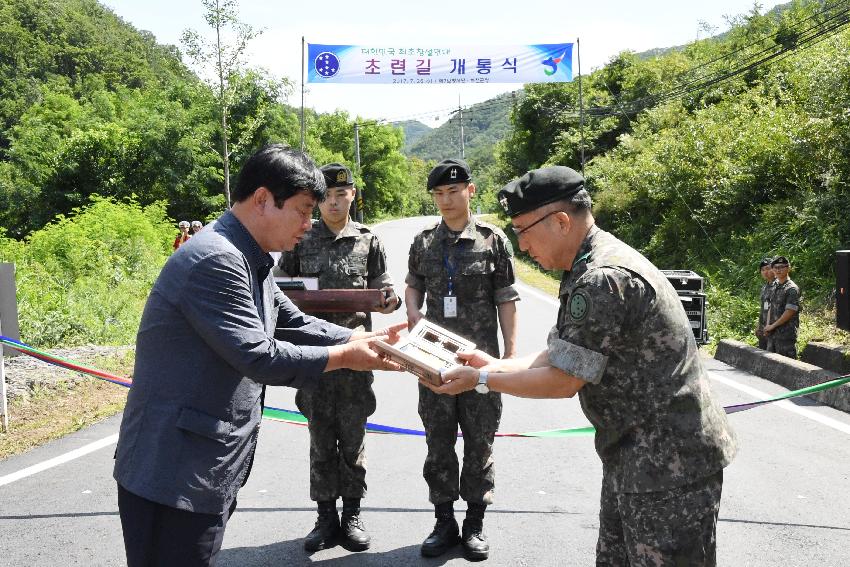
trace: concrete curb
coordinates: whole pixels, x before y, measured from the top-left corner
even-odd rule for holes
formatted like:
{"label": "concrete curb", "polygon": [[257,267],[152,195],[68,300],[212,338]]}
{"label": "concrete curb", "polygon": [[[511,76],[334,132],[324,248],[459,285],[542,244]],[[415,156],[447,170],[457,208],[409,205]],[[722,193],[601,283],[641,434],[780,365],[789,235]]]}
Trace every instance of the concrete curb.
{"label": "concrete curb", "polygon": [[[731,339],[723,339],[718,345],[715,356],[716,359],[783,386],[791,390],[801,389],[817,383],[837,378],[838,374],[810,364],[765,351]],[[823,404],[850,413],[850,388],[844,386],[807,396]]]}

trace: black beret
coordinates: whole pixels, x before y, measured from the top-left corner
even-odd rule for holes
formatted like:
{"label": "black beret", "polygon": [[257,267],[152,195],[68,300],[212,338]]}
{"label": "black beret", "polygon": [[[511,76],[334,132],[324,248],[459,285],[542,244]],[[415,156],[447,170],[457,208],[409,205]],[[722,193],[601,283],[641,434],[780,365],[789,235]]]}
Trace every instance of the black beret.
{"label": "black beret", "polygon": [[327,188],[352,186],[354,182],[350,169],[343,165],[338,163],[331,163],[321,167],[320,169],[324,176]]}
{"label": "black beret", "polygon": [[511,218],[553,202],[570,198],[584,188],[584,178],[573,169],[563,166],[551,166],[530,171],[520,178],[509,183],[499,191],[498,196],[499,202]]}
{"label": "black beret", "polygon": [[760,262],[759,267],[760,269],[766,266],[771,266],[773,259],[769,257],[764,257]]}
{"label": "black beret", "polygon": [[771,263],[772,266],[783,265],[789,265],[789,262],[787,258],[783,256],[777,256]]}
{"label": "black beret", "polygon": [[466,162],[460,159],[446,159],[437,164],[428,175],[427,184],[427,188],[429,191],[438,186],[462,182],[469,182],[472,180],[470,167]]}

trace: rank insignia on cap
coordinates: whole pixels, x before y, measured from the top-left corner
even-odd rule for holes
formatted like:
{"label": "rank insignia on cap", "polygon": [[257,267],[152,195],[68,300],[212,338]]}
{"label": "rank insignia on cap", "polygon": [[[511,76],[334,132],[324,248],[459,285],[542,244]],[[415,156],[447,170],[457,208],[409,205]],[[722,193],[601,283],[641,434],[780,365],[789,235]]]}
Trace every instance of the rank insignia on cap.
{"label": "rank insignia on cap", "polygon": [[509,206],[507,198],[504,196],[499,197],[499,202],[507,214],[509,211]]}
{"label": "rank insignia on cap", "polygon": [[344,183],[347,179],[347,175],[345,170],[340,170],[337,174],[336,178],[337,182]]}
{"label": "rank insignia on cap", "polygon": [[581,323],[586,319],[591,307],[591,301],[584,291],[576,291],[572,293],[569,303],[568,308],[570,318],[573,323]]}
{"label": "rank insignia on cap", "polygon": [[457,168],[452,168],[450,172],[450,179],[456,179],[457,177]]}

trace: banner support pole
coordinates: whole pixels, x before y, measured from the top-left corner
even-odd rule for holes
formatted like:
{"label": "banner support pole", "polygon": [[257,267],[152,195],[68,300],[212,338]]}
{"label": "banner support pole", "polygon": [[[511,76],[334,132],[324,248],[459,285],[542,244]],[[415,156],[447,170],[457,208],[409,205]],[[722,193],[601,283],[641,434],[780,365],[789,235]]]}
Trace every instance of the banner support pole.
{"label": "banner support pole", "polygon": [[581,172],[583,178],[585,174],[584,170],[585,162],[585,144],[584,121],[583,95],[582,86],[581,62],[580,55],[580,38],[576,38],[578,69],[578,86],[580,118],[580,137],[581,143],[580,147],[581,155]]}
{"label": "banner support pole", "polygon": [[302,35],[301,56],[301,97],[300,120],[300,148],[303,153],[305,150],[305,112],[304,108],[305,102],[305,39]]}

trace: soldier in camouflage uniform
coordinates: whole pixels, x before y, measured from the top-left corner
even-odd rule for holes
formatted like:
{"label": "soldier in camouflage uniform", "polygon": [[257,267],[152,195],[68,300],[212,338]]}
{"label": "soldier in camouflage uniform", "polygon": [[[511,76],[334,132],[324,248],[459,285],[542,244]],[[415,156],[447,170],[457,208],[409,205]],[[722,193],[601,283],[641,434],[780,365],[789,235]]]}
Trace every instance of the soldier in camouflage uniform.
{"label": "soldier in camouflage uniform", "polygon": [[758,347],[763,350],[767,350],[767,337],[764,333],[764,327],[767,323],[771,295],[775,286],[775,277],[771,266],[772,258],[763,258],[760,263],[760,273],[765,282],[761,288],[760,295],[759,314],[758,325],[756,331],[756,335],[758,339]]}
{"label": "soldier in camouflage uniform", "polygon": [[634,249],[595,226],[582,176],[568,168],[557,166],[529,172],[500,191],[500,201],[511,217],[520,247],[546,269],[564,269],[557,323],[549,334],[547,349],[521,359],[500,361],[478,351],[460,354],[470,364],[447,372],[436,392],[451,393],[483,388],[526,397],[571,397],[578,393],[584,413],[596,429],[595,444],[603,466],[597,565],[623,566],[715,566],[715,531],[722,486],[722,471],[735,455],[736,443],[722,407],[713,399],[689,323],[675,290],[655,266]]}
{"label": "soldier in camouflage uniform", "polygon": [[[318,505],[318,517],[315,527],[305,539],[305,550],[315,551],[331,545],[338,533],[342,532],[341,544],[348,550],[359,551],[369,548],[370,538],[360,519],[360,500],[366,495],[365,428],[367,417],[375,411],[376,401],[372,387],[373,373],[343,369],[327,373],[327,378],[316,382],[315,387],[300,389],[296,395],[296,404],[308,420],[310,436],[310,496]],[[334,163],[321,167],[328,189],[327,197],[319,206],[321,217],[292,252],[284,252],[279,262],[280,272],[290,276],[318,277],[320,289],[383,289],[388,296],[380,312],[387,313],[400,307],[400,301],[392,289],[392,282],[387,270],[385,251],[377,236],[366,227],[349,219],[349,209],[355,194],[351,172],[346,166]],[[371,329],[371,317],[367,312],[319,313],[323,319],[345,327]],[[336,509],[336,499],[342,496],[343,510],[341,524]]]}
{"label": "soldier in camouflage uniform", "polygon": [[[520,297],[515,289],[511,245],[504,233],[495,226],[476,220],[470,213],[469,202],[475,191],[468,165],[460,160],[445,160],[434,168],[428,178],[428,187],[443,217],[441,222],[419,233],[410,248],[406,296],[409,323],[411,327],[423,316],[420,310],[425,299],[429,320],[474,342],[486,353],[499,357],[498,326],[502,329],[506,356],[514,356],[516,330],[515,303]],[[454,517],[453,504],[460,496],[468,505],[461,539],[467,559],[486,559],[489,554],[489,545],[483,530],[483,518],[486,506],[492,503],[495,471],[492,455],[494,437],[499,425],[502,407],[500,395],[495,392],[483,395],[474,392],[453,396],[438,396],[420,384],[419,411],[426,433],[428,452],[423,471],[437,520],[432,532],[421,546],[423,556],[439,556],[458,542],[459,529]],[[464,457],[461,472],[455,451],[458,425],[463,433]]]}
{"label": "soldier in camouflage uniform", "polygon": [[799,287],[789,278],[790,264],[785,256],[780,256],[772,261],[772,268],[777,278],[770,298],[770,306],[764,331],[767,338],[767,350],[788,357],[796,359],[797,354],[796,347],[799,326],[800,294]]}

